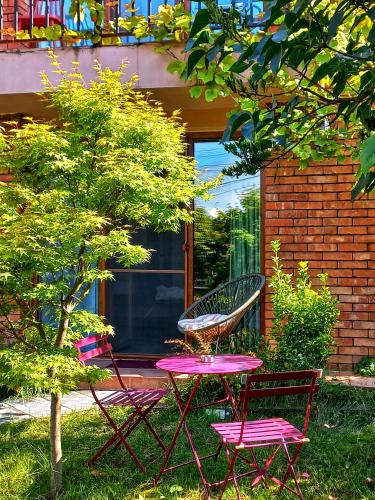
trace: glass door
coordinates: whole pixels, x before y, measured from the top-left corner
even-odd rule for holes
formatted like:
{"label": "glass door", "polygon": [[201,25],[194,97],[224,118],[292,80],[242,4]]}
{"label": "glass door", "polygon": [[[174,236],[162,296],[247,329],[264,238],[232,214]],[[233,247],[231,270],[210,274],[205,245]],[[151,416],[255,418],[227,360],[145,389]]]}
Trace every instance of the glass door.
{"label": "glass door", "polygon": [[129,354],[161,354],[170,351],[170,345],[164,344],[165,340],[179,337],[177,329],[177,321],[184,309],[184,230],[177,233],[157,233],[148,228],[140,231],[133,236],[133,242],[153,251],[150,262],[127,269],[123,269],[113,260],[107,261],[107,267],[114,274],[114,281],[108,281],[105,286],[105,313],[108,320],[115,330],[115,337],[111,340],[115,352]]}
{"label": "glass door", "polygon": [[[213,191],[214,198],[207,200],[198,199],[195,203],[194,244],[194,298],[196,299],[214,288],[220,284],[245,274],[260,271],[260,175],[234,177],[224,176],[221,185]],[[236,158],[225,151],[224,147],[217,141],[194,141],[194,154],[203,179],[215,177],[220,174],[224,168],[234,163]],[[259,311],[255,310],[246,319],[246,328],[250,330],[259,330]]]}

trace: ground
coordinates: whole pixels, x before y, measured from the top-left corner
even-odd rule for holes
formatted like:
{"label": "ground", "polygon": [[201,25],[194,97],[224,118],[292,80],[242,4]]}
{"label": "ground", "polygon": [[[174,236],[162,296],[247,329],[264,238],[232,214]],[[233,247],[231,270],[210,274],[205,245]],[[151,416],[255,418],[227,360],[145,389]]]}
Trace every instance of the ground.
{"label": "ground", "polygon": [[[311,421],[309,436],[312,441],[304,446],[297,467],[306,499],[375,500],[375,390],[324,384],[317,398]],[[68,414],[63,419],[64,476],[64,492],[60,499],[88,500],[167,499],[199,500],[200,496],[198,474],[193,465],[175,471],[166,475],[156,489],[152,489],[150,480],[158,470],[157,463],[151,466],[145,477],[141,474],[122,448],[108,455],[91,468],[85,467],[85,462],[102,443],[109,434],[109,430],[102,417],[96,409]],[[0,500],[42,499],[48,491],[49,471],[48,419],[31,419],[0,426]],[[211,451],[217,442],[216,437],[207,425],[212,421],[217,421],[217,417],[200,414],[191,418],[191,426],[201,451]],[[162,430],[163,438],[167,441],[175,428],[177,420],[177,412],[171,399],[165,409],[160,409],[153,418],[156,427]],[[152,443],[148,434],[140,429],[132,440],[135,448],[145,462],[159,455],[159,451]],[[225,468],[225,460],[223,456],[218,462],[204,463],[209,478],[222,478]],[[182,437],[173,459],[190,458],[187,442]],[[286,410],[289,418],[294,419],[300,412],[298,408],[283,409],[281,401],[272,411],[283,417]],[[272,498],[272,494],[261,487],[251,492],[251,498],[262,500]],[[249,483],[245,479],[242,483],[243,499],[250,498]],[[256,411],[269,416],[272,412],[270,406]],[[124,411],[120,409],[115,412],[120,421],[124,416]],[[233,490],[229,489],[225,499],[234,499]],[[296,498],[288,493],[282,493],[281,498]],[[282,475],[279,461],[274,472]]]}

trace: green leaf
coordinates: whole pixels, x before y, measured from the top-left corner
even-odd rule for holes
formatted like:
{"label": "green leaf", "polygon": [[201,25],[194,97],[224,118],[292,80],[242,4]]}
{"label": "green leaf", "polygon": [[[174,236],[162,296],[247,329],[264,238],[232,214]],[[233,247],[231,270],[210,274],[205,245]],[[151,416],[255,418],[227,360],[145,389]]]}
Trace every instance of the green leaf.
{"label": "green leaf", "polygon": [[186,75],[186,79],[189,78],[189,77],[199,61],[201,60],[204,55],[205,57],[206,51],[203,49],[197,49],[192,52],[189,56],[187,63]]}
{"label": "green leaf", "polygon": [[194,19],[194,21],[192,26],[190,32],[189,38],[193,38],[204,28],[210,23],[210,15],[208,10],[206,9],[202,9],[197,12],[197,13]]}
{"label": "green leaf", "polygon": [[168,64],[167,69],[168,72],[173,74],[174,73],[179,72],[181,65],[181,61],[177,60],[173,60]]}
{"label": "green leaf", "polygon": [[345,13],[345,10],[339,10],[334,13],[334,14],[328,26],[328,38],[327,40],[328,42],[337,34],[337,30],[339,26],[340,25]]}
{"label": "green leaf", "polygon": [[228,126],[224,132],[222,140],[225,142],[229,141],[234,133],[235,132],[246,122],[250,120],[252,116],[248,111],[242,111],[233,115],[232,115],[228,122]]}
{"label": "green leaf", "polygon": [[184,52],[187,52],[201,44],[205,44],[209,42],[209,34],[207,31],[203,31],[196,39],[192,38],[189,38],[184,49]]}
{"label": "green leaf", "polygon": [[332,58],[332,59],[323,64],[319,67],[317,69],[314,74],[312,78],[312,82],[317,82],[326,76],[331,76],[336,69],[338,65],[338,61],[336,58]]}
{"label": "green leaf", "polygon": [[191,86],[189,90],[190,96],[197,99],[199,98],[202,92],[202,87],[200,86]]}
{"label": "green leaf", "polygon": [[362,191],[365,187],[367,183],[367,176],[363,175],[361,175],[354,185],[351,192],[351,197],[352,201],[354,201]]}
{"label": "green leaf", "polygon": [[218,90],[215,88],[210,88],[205,90],[205,98],[207,102],[211,102],[213,101],[217,98],[218,94]]}
{"label": "green leaf", "polygon": [[371,167],[375,166],[375,134],[366,140],[363,144],[361,148],[360,156],[361,162],[361,170],[363,174],[367,174]]}
{"label": "green leaf", "polygon": [[272,37],[273,42],[278,43],[280,43],[285,40],[288,36],[288,30],[286,29],[279,29]]}

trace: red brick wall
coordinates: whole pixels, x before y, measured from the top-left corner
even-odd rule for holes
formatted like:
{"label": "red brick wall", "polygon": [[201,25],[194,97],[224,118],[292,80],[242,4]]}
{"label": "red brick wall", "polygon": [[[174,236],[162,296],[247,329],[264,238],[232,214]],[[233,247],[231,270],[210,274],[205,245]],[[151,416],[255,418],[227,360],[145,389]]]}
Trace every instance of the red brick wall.
{"label": "red brick wall", "polygon": [[[14,28],[14,0],[3,0],[3,29],[10,28]],[[27,15],[29,11],[29,0],[18,0],[18,15]]]}
{"label": "red brick wall", "polygon": [[[276,172],[274,165],[265,169],[264,176],[264,196],[265,272],[268,277],[273,272],[269,242],[278,238],[282,244],[281,256],[284,261],[284,269],[289,272],[295,271],[299,260],[308,260],[313,275],[328,271],[331,290],[339,299],[341,312],[335,333],[336,353],[330,357],[330,368],[336,370],[352,370],[354,364],[366,355],[375,356],[375,199],[367,198],[351,202],[351,188],[356,167],[349,157],[339,166],[334,158],[318,164],[312,162],[310,167],[303,171],[298,170],[298,160],[283,160]],[[271,297],[269,288],[266,292],[266,330],[272,323]]]}

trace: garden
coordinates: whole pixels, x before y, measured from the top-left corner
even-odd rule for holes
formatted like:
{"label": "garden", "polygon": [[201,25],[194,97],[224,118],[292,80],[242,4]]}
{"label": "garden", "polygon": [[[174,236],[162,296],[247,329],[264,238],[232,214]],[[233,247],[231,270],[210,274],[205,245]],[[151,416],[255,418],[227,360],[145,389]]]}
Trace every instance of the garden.
{"label": "garden", "polygon": [[[176,327],[184,335],[168,342],[177,352],[158,361],[156,366],[168,373],[169,381],[156,389],[128,389],[123,383],[110,342],[116,333],[105,316],[89,311],[84,302],[96,284],[115,279],[104,263],[110,260],[126,271],[150,263],[154,250],[135,242],[134,233],[151,227],[156,233],[175,232],[207,214],[192,208],[196,199],[209,200],[225,174],[235,178],[256,173],[293,153],[302,169],[331,155],[345,160],[346,153],[360,162],[352,191],[353,199],[373,193],[375,180],[374,91],[374,8],[365,3],[333,2],[328,11],[316,2],[273,1],[256,26],[235,9],[221,9],[210,0],[192,21],[180,7],[162,9],[152,24],[137,15],[126,25],[141,37],[156,36],[162,42],[175,37],[186,44],[183,58],[171,62],[169,70],[189,82],[192,99],[204,94],[207,102],[233,94],[236,100],[223,137],[225,147],[237,160],[217,177],[201,178],[195,159],[187,155],[186,130],[178,111],[167,115],[162,105],[137,89],[138,76],[126,77],[126,63],[113,70],[94,63],[95,80],[87,82],[76,61],[68,71],[53,51],[49,52],[52,74],[41,73],[45,92],[40,96],[56,116],[50,120],[12,120],[0,132],[0,168],[9,171],[10,182],[0,182],[0,383],[2,398],[25,399],[50,398],[50,416],[0,424],[0,499],[133,499],[268,498],[279,492],[281,499],[296,494],[307,499],[375,499],[375,390],[326,381],[327,367],[335,348],[335,328],[340,318],[340,303],[329,283],[329,271],[315,274],[310,270],[308,253],[292,274],[284,269],[283,243],[274,238],[264,252],[271,252],[272,273],[265,278],[258,271],[237,277],[194,301]],[[120,387],[103,395],[92,391],[97,406],[63,415],[64,397],[83,386],[103,384],[116,374]],[[259,303],[264,286],[271,293],[272,319],[266,336],[248,328],[247,315]],[[239,218],[252,196],[236,209],[207,219],[217,233],[225,231],[232,214]],[[223,265],[232,258],[229,240],[217,234],[226,244],[225,256],[204,233],[197,235]],[[375,376],[374,358],[364,355],[355,368],[361,377]],[[197,266],[206,274],[208,265],[202,252],[197,258]],[[112,361],[112,370],[94,363],[97,356]],[[263,101],[274,87],[283,89],[278,100],[273,92],[268,106]],[[172,463],[191,461],[172,470],[164,470],[170,457]],[[102,5],[82,2],[92,16]],[[215,455],[202,466],[198,453]],[[251,247],[254,235],[239,232]],[[103,33],[95,24],[95,44]],[[240,476],[249,476],[249,464],[253,478],[236,482]],[[178,381],[175,375],[190,375]]]}

